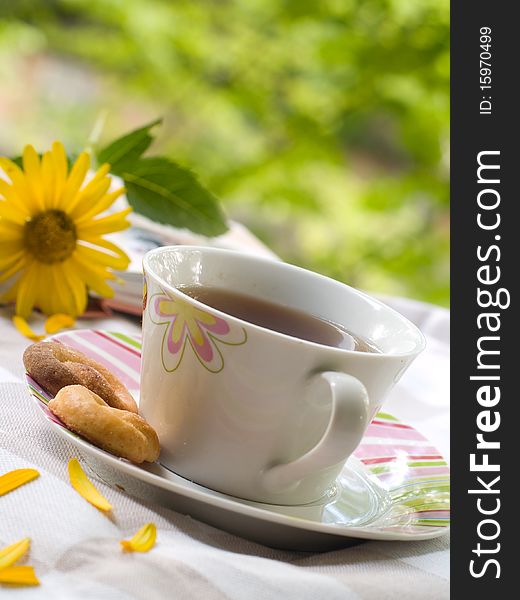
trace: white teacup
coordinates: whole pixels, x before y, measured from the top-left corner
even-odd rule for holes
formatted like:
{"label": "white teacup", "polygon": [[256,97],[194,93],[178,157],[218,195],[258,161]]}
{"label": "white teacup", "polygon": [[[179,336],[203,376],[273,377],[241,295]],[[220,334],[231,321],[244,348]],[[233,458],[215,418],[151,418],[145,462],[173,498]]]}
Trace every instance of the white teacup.
{"label": "white teacup", "polygon": [[[146,286],[143,320],[143,355],[141,379],[141,412],[159,434],[162,450],[160,461],[179,475],[213,489],[242,498],[268,503],[294,505],[316,501],[329,491],[346,460],[359,444],[371,419],[381,407],[384,397],[426,344],[421,333],[412,323],[385,305],[342,283],[288,264],[220,249],[174,246],[153,250],[143,258]],[[209,307],[179,291],[178,287],[200,285],[226,289],[298,309],[340,325],[377,346],[381,353],[351,351],[314,343],[262,328]]]}

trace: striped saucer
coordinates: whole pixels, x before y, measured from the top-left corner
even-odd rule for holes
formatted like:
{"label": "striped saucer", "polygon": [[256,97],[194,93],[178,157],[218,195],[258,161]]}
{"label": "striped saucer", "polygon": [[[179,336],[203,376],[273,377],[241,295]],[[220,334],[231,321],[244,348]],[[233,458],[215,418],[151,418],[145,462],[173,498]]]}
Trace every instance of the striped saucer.
{"label": "striped saucer", "polygon": [[[309,505],[293,507],[262,504],[235,498],[198,485],[179,476],[157,463],[145,466],[138,466],[99,449],[67,429],[46,407],[52,397],[27,374],[30,391],[52,428],[71,443],[101,480],[136,497],[155,502],[239,535],[271,546],[299,550],[326,550],[351,544],[360,539],[398,540],[407,541],[427,539],[440,536],[449,529],[450,509],[449,467],[437,449],[413,427],[385,413],[378,413],[369,427],[362,442],[347,463],[335,486],[325,498]],[[138,402],[140,371],[140,338],[119,333],[95,330],[77,330],[56,335],[52,339],[76,348],[106,366],[120,378]]]}

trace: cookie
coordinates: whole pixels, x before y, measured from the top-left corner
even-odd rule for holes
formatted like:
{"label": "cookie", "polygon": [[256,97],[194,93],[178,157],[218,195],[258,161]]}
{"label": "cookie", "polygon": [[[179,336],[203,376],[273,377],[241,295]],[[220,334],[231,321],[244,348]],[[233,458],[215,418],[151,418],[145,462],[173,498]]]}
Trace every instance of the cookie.
{"label": "cookie", "polygon": [[104,366],[75,349],[60,343],[51,341],[34,343],[26,349],[23,356],[24,365],[31,376],[46,390],[54,396],[64,387],[71,385],[83,385],[103,399],[111,407],[138,413],[138,408],[134,400],[122,382]]}
{"label": "cookie", "polygon": [[159,457],[160,449],[158,437],[154,429],[140,416],[132,412],[111,407],[100,397],[89,389],[81,385],[69,385],[60,389],[55,398],[49,402],[48,407],[67,427],[97,446],[115,455],[136,463],[153,462]]}

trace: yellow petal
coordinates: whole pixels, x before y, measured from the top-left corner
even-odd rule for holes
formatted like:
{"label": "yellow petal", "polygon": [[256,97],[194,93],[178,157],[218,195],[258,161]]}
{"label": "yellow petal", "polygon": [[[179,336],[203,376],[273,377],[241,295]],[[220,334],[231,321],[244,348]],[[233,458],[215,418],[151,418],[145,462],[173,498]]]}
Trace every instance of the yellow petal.
{"label": "yellow petal", "polygon": [[125,551],[132,552],[147,552],[155,545],[156,539],[156,527],[154,523],[149,523],[144,526],[129,540],[123,540],[119,542]]}
{"label": "yellow petal", "polygon": [[26,145],[23,152],[23,165],[27,186],[30,190],[30,195],[34,202],[34,206],[41,210],[44,208],[44,187],[42,184],[42,176],[40,159],[38,154],[32,145]]}
{"label": "yellow petal", "polygon": [[45,314],[62,313],[75,317],[79,314],[76,309],[76,304],[75,297],[70,288],[70,284],[67,278],[65,270],[63,266],[65,262],[51,265],[50,274],[50,280],[52,280],[52,288],[55,296],[53,305],[54,309],[52,312]]}
{"label": "yellow petal", "polygon": [[0,571],[0,583],[20,585],[39,585],[40,583],[32,566],[15,566],[2,569]]}
{"label": "yellow petal", "polygon": [[0,282],[7,280],[15,274],[25,266],[27,261],[23,251],[20,251],[8,259],[1,258],[0,263]]}
{"label": "yellow petal", "polygon": [[59,300],[56,293],[52,275],[54,268],[53,264],[38,263],[38,268],[34,270],[32,284],[37,291],[35,298],[35,305],[46,315],[51,315],[64,312],[59,305]]}
{"label": "yellow petal", "polygon": [[[26,319],[29,318],[35,305],[36,297],[40,291],[38,287],[38,276],[40,263],[38,261],[29,259],[28,263],[20,278],[19,287],[16,303],[16,314]],[[28,257],[26,254],[26,260]]]}
{"label": "yellow petal", "polygon": [[[71,305],[67,296],[63,280],[63,273],[61,267],[62,263],[55,263],[50,265],[40,264],[37,274],[39,294],[38,293],[37,304],[42,312],[48,316],[56,314],[70,314],[69,312]],[[52,294],[47,291],[52,289]]]}
{"label": "yellow petal", "polygon": [[130,207],[120,212],[96,219],[84,220],[77,220],[78,233],[82,236],[85,234],[98,236],[128,228],[130,224],[125,218],[133,209]]}
{"label": "yellow petal", "polygon": [[[11,200],[0,200],[0,218],[6,221],[9,221],[18,225],[19,226],[24,225],[27,218],[27,214],[25,212],[25,207],[20,207],[15,201]],[[0,183],[0,189],[2,186]]]}
{"label": "yellow petal", "polygon": [[[37,263],[37,268],[33,269],[32,280],[32,285],[37,291],[34,300],[34,305],[38,307],[46,316],[51,316],[57,314],[65,314],[73,317],[77,316],[74,307],[74,300],[68,291],[63,268],[65,261],[48,265],[41,263]],[[19,297],[23,293],[20,290]]]}
{"label": "yellow petal", "polygon": [[[101,188],[109,187],[111,182],[110,176],[108,174],[111,166],[107,163],[104,163],[97,171],[81,190],[79,200],[84,201],[86,196],[90,198],[95,197],[99,198],[103,195],[95,192]],[[85,211],[89,206],[84,206]]]}
{"label": "yellow petal", "polygon": [[115,201],[119,197],[127,190],[123,187],[109,193],[106,193],[97,199],[94,203],[90,202],[89,206],[83,206],[80,213],[77,208],[74,214],[78,216],[75,220],[77,226],[87,222],[97,215],[107,210]]}
{"label": "yellow petal", "polygon": [[0,496],[4,495],[21,486],[33,480],[39,476],[39,472],[34,469],[17,469],[0,476]]}
{"label": "yellow petal", "polygon": [[46,208],[55,208],[57,204],[56,199],[55,173],[52,152],[48,151],[43,154],[41,165],[41,178],[45,204]]}
{"label": "yellow petal", "polygon": [[103,297],[113,297],[114,293],[114,289],[109,286],[106,282],[106,280],[112,280],[116,279],[116,276],[102,267],[97,266],[86,260],[81,257],[76,250],[73,256],[73,262],[80,270],[83,281],[85,282],[90,290],[94,291]]}
{"label": "yellow petal", "polygon": [[87,236],[84,241],[94,246],[97,246],[105,249],[124,260],[130,262],[128,255],[117,245],[107,240],[100,236]]}
{"label": "yellow petal", "polygon": [[66,153],[65,148],[62,142],[58,141],[54,141],[52,144],[52,148],[51,150],[56,171],[56,174],[60,177],[66,178],[68,171],[68,166]]}
{"label": "yellow petal", "polygon": [[[65,272],[64,266],[68,261],[48,265],[40,263],[34,275],[34,283],[37,287],[38,293],[35,300],[35,304],[46,316],[51,317],[58,314],[67,315],[67,322],[77,316],[74,299],[68,289],[68,281],[65,281],[69,274]],[[49,326],[53,327],[53,321],[51,321]]]}
{"label": "yellow petal", "polygon": [[25,181],[25,177],[23,172],[18,165],[11,160],[5,157],[0,157],[0,166],[10,179],[12,183],[16,185],[21,184]]}
{"label": "yellow petal", "polygon": [[86,283],[82,275],[81,271],[76,271],[74,259],[71,259],[62,263],[62,270],[66,284],[69,290],[70,294],[74,301],[75,309],[74,315],[78,316],[84,313],[87,306],[88,296]]}
{"label": "yellow petal", "polygon": [[12,318],[13,323],[18,331],[24,336],[33,341],[39,341],[45,338],[47,336],[38,334],[32,329],[24,318],[18,315],[14,315]]}
{"label": "yellow petal", "polygon": [[11,241],[18,240],[22,245],[23,243],[24,228],[23,225],[17,224],[11,221],[4,221],[0,218],[0,240],[5,241]]}
{"label": "yellow petal", "polygon": [[[6,200],[16,205],[18,211],[23,211],[28,218],[30,216],[43,209],[35,198],[28,181],[23,172],[18,165],[13,164],[7,168],[10,168],[9,176],[13,185],[5,187],[6,181],[0,180],[0,192]],[[6,169],[5,161],[0,157],[0,168]]]}
{"label": "yellow petal", "polygon": [[0,166],[8,176],[13,184],[9,187],[4,180],[0,180],[0,192],[12,206],[16,206],[15,210],[24,212],[28,216],[34,214],[35,210],[40,208],[33,196],[32,189],[26,176],[22,169],[12,161],[4,157],[0,157]]}
{"label": "yellow petal", "polygon": [[40,171],[40,159],[38,154],[32,145],[29,144],[24,147],[23,154],[23,169],[25,173],[27,178],[31,178],[35,175],[39,183]]}
{"label": "yellow petal", "polygon": [[64,187],[62,196],[60,202],[60,208],[67,207],[67,213],[76,204],[78,193],[83,183],[90,164],[90,157],[88,153],[82,152],[78,157],[72,168]]}
{"label": "yellow petal", "polygon": [[55,141],[52,146],[52,157],[55,175],[56,193],[56,206],[60,206],[61,197],[67,178],[68,169],[66,153],[63,145],[61,142]]}
{"label": "yellow petal", "polygon": [[78,244],[75,249],[79,255],[87,261],[94,263],[94,266],[99,266],[110,267],[119,270],[125,270],[128,266],[130,261],[126,254],[122,251],[119,252],[117,256],[100,251],[99,250]]}
{"label": "yellow petal", "polygon": [[103,511],[110,511],[112,508],[111,504],[104,498],[87,477],[76,457],[69,460],[68,467],[70,481],[75,490],[92,505]]}
{"label": "yellow petal", "polygon": [[82,218],[84,213],[91,210],[107,192],[111,183],[111,179],[108,175],[110,166],[104,163],[98,170],[94,176],[90,180],[81,190],[78,195],[73,208],[67,207],[70,215],[74,220]]}
{"label": "yellow petal", "polygon": [[30,538],[25,538],[2,549],[0,549],[0,570],[11,566],[25,554],[29,548],[30,544]]}
{"label": "yellow petal", "polygon": [[74,220],[81,218],[84,213],[93,205],[94,205],[105,195],[109,188],[111,183],[109,178],[106,177],[98,181],[93,180],[79,192],[77,202],[74,202],[74,207],[72,207],[67,211]]}
{"label": "yellow petal", "polygon": [[40,158],[32,145],[28,143],[23,150],[23,169],[27,180],[33,184],[33,186],[39,190],[40,186],[41,170]]}
{"label": "yellow petal", "polygon": [[46,320],[44,325],[45,331],[49,334],[53,334],[58,332],[63,329],[72,327],[75,323],[75,319],[69,315],[63,314],[58,313],[51,316]]}
{"label": "yellow petal", "polygon": [[0,176],[0,200],[12,200],[15,188],[2,178]]}

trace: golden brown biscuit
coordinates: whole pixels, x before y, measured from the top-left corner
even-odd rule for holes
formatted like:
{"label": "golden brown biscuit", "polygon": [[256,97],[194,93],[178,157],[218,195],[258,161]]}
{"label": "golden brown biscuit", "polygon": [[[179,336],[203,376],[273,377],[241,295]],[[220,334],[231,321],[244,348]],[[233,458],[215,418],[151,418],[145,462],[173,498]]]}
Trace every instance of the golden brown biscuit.
{"label": "golden brown biscuit", "polygon": [[56,397],[49,402],[48,408],[69,428],[97,446],[115,455],[129,460],[135,463],[140,463],[144,461],[154,462],[158,458],[160,451],[159,441],[156,432],[143,418],[136,414],[128,411],[110,407],[102,398],[82,385],[70,385],[60,389]]}
{"label": "golden brown biscuit", "polygon": [[137,405],[125,386],[118,378],[105,367],[91,358],[72,348],[63,344],[51,341],[34,343],[26,349],[23,356],[23,362],[28,372],[41,386],[55,396],[62,387],[70,385],[83,385],[99,396],[112,407],[138,413]]}

